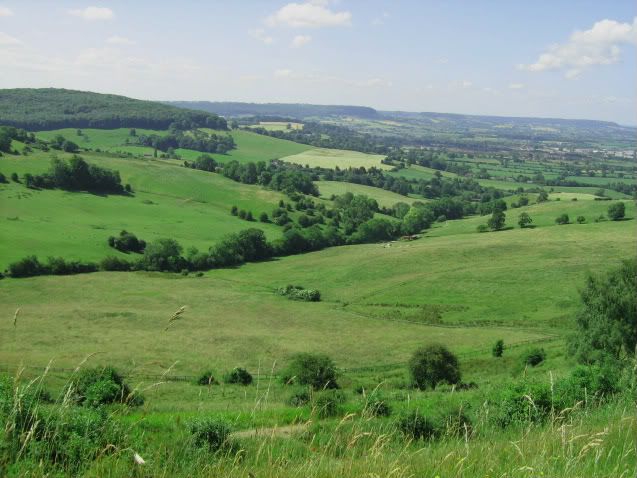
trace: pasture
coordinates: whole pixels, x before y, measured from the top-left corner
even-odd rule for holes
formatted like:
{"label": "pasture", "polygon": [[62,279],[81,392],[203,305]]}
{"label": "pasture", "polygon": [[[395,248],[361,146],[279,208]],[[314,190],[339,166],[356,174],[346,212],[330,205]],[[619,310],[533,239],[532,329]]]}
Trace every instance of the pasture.
{"label": "pasture", "polygon": [[291,155],[279,158],[283,161],[298,164],[304,166],[328,168],[333,169],[337,167],[343,169],[358,167],[363,167],[367,168],[374,167],[386,170],[392,169],[390,165],[381,164],[381,161],[385,157],[381,155],[363,153],[355,151],[320,148],[313,148],[298,154]]}
{"label": "pasture", "polygon": [[376,200],[381,207],[390,207],[399,202],[411,203],[416,199],[403,196],[394,192],[370,186],[363,185],[339,181],[318,181],[314,183],[319,187],[320,198],[328,199],[333,195],[341,195],[350,192],[355,195],[366,195]]}

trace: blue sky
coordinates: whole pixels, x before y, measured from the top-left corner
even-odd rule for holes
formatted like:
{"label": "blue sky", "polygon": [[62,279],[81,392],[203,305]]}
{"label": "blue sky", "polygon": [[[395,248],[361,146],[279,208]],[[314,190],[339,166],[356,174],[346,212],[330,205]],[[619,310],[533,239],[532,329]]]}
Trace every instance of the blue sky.
{"label": "blue sky", "polygon": [[428,111],[480,114],[602,119],[637,125],[635,97],[637,28],[635,0],[592,1],[404,0],[325,0],[141,1],[0,1],[0,87],[61,87],[115,93],[148,99],[233,100],[238,101],[368,105],[387,110]]}

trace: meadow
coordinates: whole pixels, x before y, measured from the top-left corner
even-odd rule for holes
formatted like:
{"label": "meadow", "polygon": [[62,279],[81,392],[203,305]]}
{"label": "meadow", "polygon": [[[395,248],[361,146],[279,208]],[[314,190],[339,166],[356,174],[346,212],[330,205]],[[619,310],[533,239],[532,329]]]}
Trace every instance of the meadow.
{"label": "meadow", "polygon": [[314,183],[319,187],[320,197],[328,199],[333,195],[341,195],[349,192],[355,195],[365,195],[376,200],[381,207],[390,207],[400,202],[411,203],[416,199],[403,196],[394,192],[370,186],[339,181],[318,181]]}
{"label": "meadow", "polygon": [[342,169],[363,167],[367,168],[372,167],[387,170],[391,169],[391,166],[380,163],[384,157],[382,155],[368,154],[355,151],[321,148],[313,148],[300,153],[282,157],[280,159],[287,162],[298,164],[303,166],[308,165],[311,167],[333,168],[338,167]]}

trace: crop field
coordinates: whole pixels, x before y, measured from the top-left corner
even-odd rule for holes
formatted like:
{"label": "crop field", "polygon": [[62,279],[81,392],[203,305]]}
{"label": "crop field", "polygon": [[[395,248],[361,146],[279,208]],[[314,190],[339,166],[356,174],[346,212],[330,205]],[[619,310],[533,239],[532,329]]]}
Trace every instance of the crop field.
{"label": "crop field", "polygon": [[315,183],[319,189],[320,197],[329,199],[333,195],[341,195],[350,192],[355,195],[366,195],[376,200],[381,207],[390,207],[399,202],[412,203],[416,198],[409,198],[393,192],[382,189],[364,185],[338,181],[319,181]]}
{"label": "crop field", "polygon": [[372,167],[388,170],[391,166],[380,163],[384,156],[380,155],[368,154],[355,151],[321,148],[313,148],[298,154],[282,157],[280,159],[287,162],[314,167],[333,168],[338,167],[342,169],[346,169],[350,167],[363,167],[367,168]]}

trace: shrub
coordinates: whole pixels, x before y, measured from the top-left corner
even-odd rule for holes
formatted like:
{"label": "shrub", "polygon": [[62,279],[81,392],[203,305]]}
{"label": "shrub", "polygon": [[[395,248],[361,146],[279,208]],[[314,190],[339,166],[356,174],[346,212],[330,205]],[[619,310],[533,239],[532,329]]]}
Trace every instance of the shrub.
{"label": "shrub", "polygon": [[420,389],[425,389],[428,387],[434,389],[439,383],[444,382],[451,384],[455,384],[459,383],[461,379],[461,375],[458,361],[456,356],[445,347],[439,344],[432,344],[416,350],[409,362],[409,369],[414,386]]}
{"label": "shrub", "polygon": [[102,260],[99,265],[100,270],[107,271],[130,271],[132,268],[132,264],[126,260],[116,257],[112,256],[108,256]]}
{"label": "shrub", "polygon": [[477,232],[482,233],[487,232],[489,229],[487,225],[485,224],[481,224],[476,227]]}
{"label": "shrub", "polygon": [[215,379],[212,371],[208,370],[200,375],[196,382],[197,382],[198,385],[202,385],[206,386],[216,384],[217,382]]}
{"label": "shrub", "polygon": [[518,220],[518,224],[520,228],[524,228],[528,226],[533,223],[532,219],[528,213],[524,212],[519,215]]}
{"label": "shrub", "polygon": [[263,223],[269,223],[270,221],[267,213],[266,212],[262,212],[259,217],[259,221]]}
{"label": "shrub", "polygon": [[586,222],[586,218],[584,216],[580,215],[581,216],[577,216],[576,220],[578,224],[582,224]]}
{"label": "shrub", "polygon": [[149,244],[145,247],[142,262],[143,267],[147,270],[154,271],[171,271],[176,272],[182,270],[185,265],[185,260],[181,257],[182,247],[178,242],[173,239],[161,239]]}
{"label": "shrub", "polygon": [[28,256],[16,262],[12,263],[8,266],[8,270],[11,277],[28,277],[40,275],[45,273],[45,269],[44,265],[40,263],[36,256]]}
{"label": "shrub", "polygon": [[11,173],[10,177],[13,182],[20,183],[19,178],[17,173],[13,172],[14,173]]}
{"label": "shrub", "polygon": [[471,435],[473,427],[471,419],[466,414],[462,408],[458,408],[443,414],[442,421],[445,435],[449,437],[459,437],[467,435]]}
{"label": "shrub", "polygon": [[245,220],[248,221],[254,221],[253,215],[251,211],[249,211],[246,213]]}
{"label": "shrub", "polygon": [[492,351],[492,355],[495,357],[502,357],[504,350],[504,342],[502,339],[498,339],[500,340],[497,340],[493,347]]}
{"label": "shrub", "polygon": [[246,219],[246,215],[247,215],[246,211],[242,209],[238,213],[238,217],[241,219]]}
{"label": "shrub", "polygon": [[76,397],[77,402],[84,405],[95,407],[101,405],[115,403],[121,403],[133,406],[142,405],[144,400],[142,396],[132,391],[128,385],[124,381],[122,377],[114,368],[109,366],[105,367],[88,368],[81,370],[76,379],[74,379],[71,385]]}
{"label": "shrub", "polygon": [[294,392],[289,396],[286,402],[291,406],[296,407],[300,407],[305,405],[310,402],[311,398],[310,390],[306,389],[302,389]]}
{"label": "shrub", "polygon": [[563,214],[562,214],[555,219],[555,221],[558,225],[562,225],[569,224],[570,220],[569,215],[565,213]]}
{"label": "shrub", "polygon": [[415,410],[397,419],[397,428],[406,436],[415,440],[431,440],[437,437],[439,433],[439,427],[432,419],[424,415],[419,410]]}
{"label": "shrub", "polygon": [[300,286],[289,285],[284,287],[277,289],[277,294],[288,297],[289,299],[296,300],[314,302],[320,301],[321,296],[319,291],[316,289],[305,289]]}
{"label": "shrub", "polygon": [[108,242],[109,246],[114,248],[122,252],[129,252],[142,253],[146,246],[146,242],[143,240],[137,238],[135,234],[122,230],[118,237],[111,236],[108,238]]}
{"label": "shrub", "polygon": [[223,420],[212,418],[203,418],[192,421],[189,425],[189,429],[195,445],[200,447],[204,447],[211,451],[218,451],[227,444],[231,432],[231,428],[229,424]]}
{"label": "shrub", "polygon": [[236,367],[231,371],[224,375],[224,383],[234,384],[249,385],[252,383],[253,379],[252,375],[245,369],[240,367]]}
{"label": "shrub", "polygon": [[374,417],[386,417],[390,416],[392,411],[390,406],[388,402],[375,394],[368,398],[364,410],[363,414]]}
{"label": "shrub", "polygon": [[340,412],[340,405],[345,402],[345,396],[340,390],[330,390],[316,394],[313,403],[313,409],[319,418],[325,418],[337,416]]}
{"label": "shrub", "polygon": [[320,389],[339,388],[336,381],[337,375],[336,367],[334,363],[328,356],[323,354],[304,353],[300,353],[293,356],[288,367],[283,375],[284,383],[298,383],[304,385],[310,385],[316,390]]}
{"label": "shrub", "polygon": [[0,183],[6,183],[8,182],[6,176],[2,173],[0,171]]}
{"label": "shrub", "polygon": [[546,354],[543,348],[533,348],[526,353],[523,358],[523,363],[530,366],[534,367],[544,362],[546,358]]}
{"label": "shrub", "polygon": [[231,215],[236,216],[238,215],[238,207],[235,205],[234,204],[231,208]]}
{"label": "shrub", "polygon": [[492,416],[496,424],[502,427],[506,427],[514,423],[538,422],[544,420],[550,413],[553,407],[553,403],[551,399],[551,389],[549,384],[523,380],[508,385],[502,388],[499,394],[493,398],[494,409]]}
{"label": "shrub", "polygon": [[607,212],[608,216],[611,220],[616,221],[623,219],[625,216],[625,204],[622,202],[616,202],[618,203],[611,204],[608,208]]}

